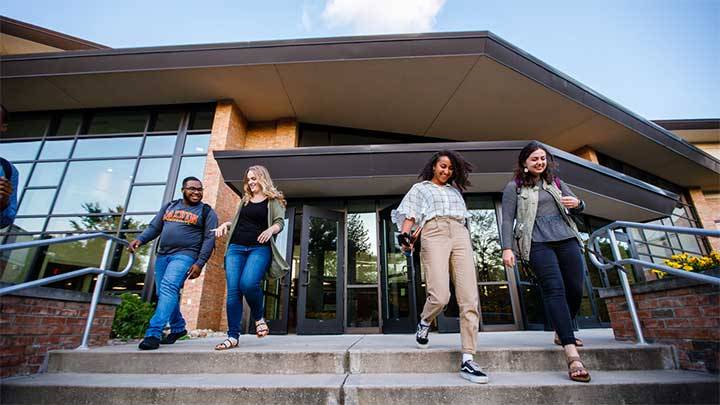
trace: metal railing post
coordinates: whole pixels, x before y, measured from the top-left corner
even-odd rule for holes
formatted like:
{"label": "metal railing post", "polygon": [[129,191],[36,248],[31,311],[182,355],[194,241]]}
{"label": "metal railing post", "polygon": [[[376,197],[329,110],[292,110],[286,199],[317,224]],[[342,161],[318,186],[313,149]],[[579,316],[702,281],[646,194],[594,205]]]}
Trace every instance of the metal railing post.
{"label": "metal railing post", "polygon": [[[635,331],[638,345],[642,345],[647,344],[644,338],[632,294],[627,276],[624,270],[616,269],[626,298],[628,309]],[[610,240],[610,244],[614,262],[618,262],[621,258],[617,240],[615,236],[614,229],[608,229],[608,236]]]}
{"label": "metal railing post", "polygon": [[77,350],[88,350],[89,348],[88,344],[93,321],[95,315],[95,311],[104,287],[105,277],[106,277],[105,272],[110,265],[111,253],[113,242],[112,240],[107,240],[105,246],[101,263],[100,268],[103,272],[98,274],[90,305],[88,312],[88,315],[81,343]]}

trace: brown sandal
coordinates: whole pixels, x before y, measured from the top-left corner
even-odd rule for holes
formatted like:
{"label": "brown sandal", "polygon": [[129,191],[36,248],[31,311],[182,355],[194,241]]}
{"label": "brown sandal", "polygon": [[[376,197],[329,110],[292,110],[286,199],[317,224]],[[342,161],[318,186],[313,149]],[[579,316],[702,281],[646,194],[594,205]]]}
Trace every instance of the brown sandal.
{"label": "brown sandal", "polygon": [[264,320],[263,321],[262,319],[255,322],[255,326],[256,334],[258,338],[262,338],[268,335],[269,333],[269,328],[267,324]]}
{"label": "brown sandal", "polygon": [[[579,338],[575,338],[576,343],[575,344],[576,347],[583,347],[584,345],[584,344],[583,340]],[[554,344],[562,346],[562,343],[557,335],[556,335],[554,339]]]}
{"label": "brown sandal", "polygon": [[216,345],[214,349],[218,351],[228,350],[237,347],[239,343],[238,339],[237,339],[229,337],[222,342],[217,345]]}
{"label": "brown sandal", "polygon": [[[584,366],[579,356],[571,356],[567,358],[567,363],[569,368],[568,375],[571,380],[578,382],[582,382],[587,383],[591,381],[591,377],[590,374]],[[569,367],[574,362],[578,362],[583,365],[579,367]],[[573,376],[573,372],[574,373],[579,371],[585,373],[583,374]]]}

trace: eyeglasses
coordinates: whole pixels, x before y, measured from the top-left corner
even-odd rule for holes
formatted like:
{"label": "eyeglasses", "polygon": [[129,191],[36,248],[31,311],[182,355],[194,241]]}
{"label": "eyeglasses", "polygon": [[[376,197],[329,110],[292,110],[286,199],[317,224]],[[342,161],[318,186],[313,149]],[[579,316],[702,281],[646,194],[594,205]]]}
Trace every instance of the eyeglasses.
{"label": "eyeglasses", "polygon": [[202,188],[190,187],[186,187],[182,189],[189,191],[190,192],[203,192],[204,189],[201,187]]}

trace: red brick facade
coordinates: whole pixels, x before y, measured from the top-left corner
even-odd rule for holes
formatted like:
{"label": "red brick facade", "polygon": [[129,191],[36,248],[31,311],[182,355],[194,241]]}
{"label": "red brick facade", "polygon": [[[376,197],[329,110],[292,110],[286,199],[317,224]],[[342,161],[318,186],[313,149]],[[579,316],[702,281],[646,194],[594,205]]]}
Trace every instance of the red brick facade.
{"label": "red brick facade", "polygon": [[[73,349],[79,346],[86,322],[89,302],[62,301],[54,299],[7,295],[0,298],[0,378],[18,375],[38,373],[44,365],[48,350]],[[98,304],[90,337],[90,345],[105,345],[109,339],[116,306],[109,304]]]}
{"label": "red brick facade", "polygon": [[[652,343],[670,344],[676,347],[681,368],[685,369],[718,373],[720,366],[720,287],[703,284],[659,291],[647,292],[633,292],[645,339]],[[616,340],[635,340],[635,335],[624,295],[605,298]],[[651,283],[665,283],[664,280]]]}

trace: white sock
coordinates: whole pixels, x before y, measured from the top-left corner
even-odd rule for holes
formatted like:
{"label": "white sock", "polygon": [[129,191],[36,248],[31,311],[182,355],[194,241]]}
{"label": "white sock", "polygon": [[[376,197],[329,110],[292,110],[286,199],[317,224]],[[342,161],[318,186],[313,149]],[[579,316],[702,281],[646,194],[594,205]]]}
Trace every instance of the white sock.
{"label": "white sock", "polygon": [[431,324],[425,321],[425,320],[421,319],[420,322],[421,325],[425,327],[431,326],[429,325]]}
{"label": "white sock", "polygon": [[474,356],[471,354],[463,353],[462,356],[462,363],[465,363],[466,361],[470,361],[474,360]]}

